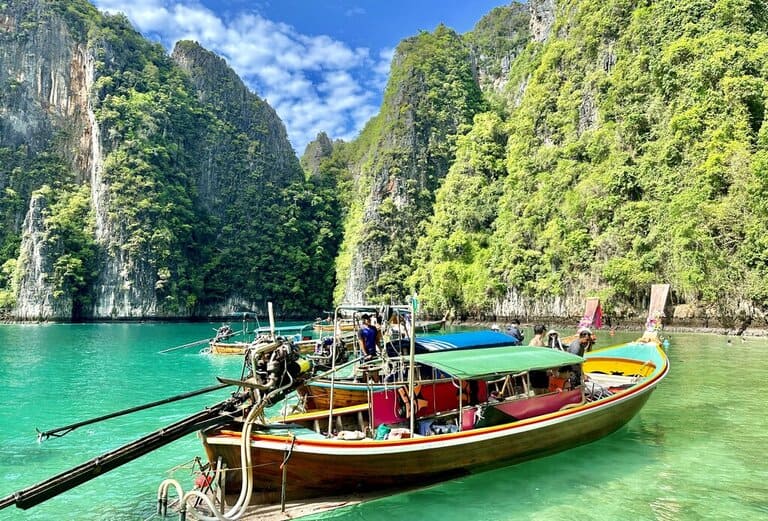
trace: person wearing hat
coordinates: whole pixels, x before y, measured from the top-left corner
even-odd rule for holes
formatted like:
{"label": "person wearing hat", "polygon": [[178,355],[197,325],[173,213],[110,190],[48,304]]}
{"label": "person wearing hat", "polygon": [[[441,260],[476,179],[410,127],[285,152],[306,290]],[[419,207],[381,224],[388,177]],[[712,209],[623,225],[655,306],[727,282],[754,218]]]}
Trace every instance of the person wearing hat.
{"label": "person wearing hat", "polygon": [[563,351],[565,350],[560,339],[558,332],[555,330],[549,330],[547,334],[547,347],[558,350]]}
{"label": "person wearing hat", "polygon": [[377,330],[375,327],[371,325],[371,317],[367,314],[363,314],[361,317],[362,325],[358,332],[359,346],[366,360],[368,360],[376,356]]}

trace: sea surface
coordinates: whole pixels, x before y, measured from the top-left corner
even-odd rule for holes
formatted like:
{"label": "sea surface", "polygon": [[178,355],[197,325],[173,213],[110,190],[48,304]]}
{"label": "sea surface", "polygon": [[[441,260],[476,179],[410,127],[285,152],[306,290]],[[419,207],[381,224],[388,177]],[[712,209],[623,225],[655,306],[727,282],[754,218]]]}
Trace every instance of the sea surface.
{"label": "sea surface", "polygon": [[[768,338],[728,341],[723,335],[670,333],[671,370],[639,415],[623,428],[602,440],[545,458],[482,473],[319,515],[311,519],[456,521],[479,520],[768,520],[768,416],[765,399],[768,386]],[[211,337],[216,323],[119,323],[76,325],[0,325],[0,499],[195,412],[228,396],[225,390],[82,427],[65,436],[38,443],[35,429],[47,430],[216,384],[215,376],[240,377],[241,363],[237,357],[216,357],[200,354],[201,344],[161,354],[162,350]],[[204,453],[196,436],[191,435],[24,512],[12,506],[0,511],[1,520],[155,520],[157,486],[167,477],[176,477],[188,490],[193,478],[191,463]],[[613,337],[601,332],[598,342],[608,344],[634,339],[637,334],[620,332]]]}

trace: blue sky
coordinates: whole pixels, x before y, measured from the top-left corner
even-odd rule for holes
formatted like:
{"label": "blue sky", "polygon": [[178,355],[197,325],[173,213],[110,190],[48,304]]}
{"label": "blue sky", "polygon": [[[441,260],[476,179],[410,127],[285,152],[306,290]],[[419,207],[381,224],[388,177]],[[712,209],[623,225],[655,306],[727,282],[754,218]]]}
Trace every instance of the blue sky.
{"label": "blue sky", "polygon": [[149,38],[162,43],[170,51],[178,39],[192,39],[224,58],[250,88],[274,107],[285,124],[291,141],[298,154],[302,154],[307,143],[323,130],[332,138],[353,139],[369,119],[378,112],[393,50],[402,39],[443,23],[461,33],[471,30],[479,19],[494,7],[508,3],[500,0],[231,0],[91,0],[100,10],[125,13],[137,29]]}

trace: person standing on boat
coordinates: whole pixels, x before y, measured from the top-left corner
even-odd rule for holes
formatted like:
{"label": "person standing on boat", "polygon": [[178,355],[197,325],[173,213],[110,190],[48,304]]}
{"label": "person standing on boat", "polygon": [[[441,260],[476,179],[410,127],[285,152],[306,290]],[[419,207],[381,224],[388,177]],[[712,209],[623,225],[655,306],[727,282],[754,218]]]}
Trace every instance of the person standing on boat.
{"label": "person standing on boat", "polygon": [[534,333],[534,337],[530,340],[529,346],[540,347],[545,347],[547,346],[545,342],[544,336],[545,330],[545,325],[535,325],[533,329]]}
{"label": "person standing on boat", "polygon": [[547,347],[558,350],[564,351],[565,349],[560,339],[558,332],[555,330],[550,330],[547,334]]}
{"label": "person standing on boat", "polygon": [[[593,337],[591,331],[585,328],[579,329],[578,337],[571,342],[567,349],[569,353],[581,356],[590,351],[593,343]],[[571,388],[574,388],[582,383],[582,370],[581,365],[573,365],[569,367],[572,372]]]}
{"label": "person standing on boat", "polygon": [[583,356],[585,352],[590,352],[593,344],[593,339],[591,331],[589,329],[583,328],[578,332],[578,337],[571,342],[568,347],[568,352],[579,356]]}
{"label": "person standing on boat", "polygon": [[376,356],[377,352],[376,346],[377,342],[378,332],[375,326],[372,326],[370,316],[364,313],[361,317],[362,325],[358,333],[359,346],[366,360],[368,360]]}
{"label": "person standing on boat", "polygon": [[[545,370],[531,370],[529,373],[531,386],[535,394],[543,394],[548,392],[549,382],[549,373]],[[540,347],[548,347],[545,343],[544,336],[546,329],[544,325],[538,324],[533,327],[534,336],[529,343],[529,346]]]}
{"label": "person standing on boat", "polygon": [[514,319],[511,325],[507,327],[507,334],[510,335],[516,339],[515,345],[522,345],[524,340],[524,334],[520,327],[520,323],[519,319]]}

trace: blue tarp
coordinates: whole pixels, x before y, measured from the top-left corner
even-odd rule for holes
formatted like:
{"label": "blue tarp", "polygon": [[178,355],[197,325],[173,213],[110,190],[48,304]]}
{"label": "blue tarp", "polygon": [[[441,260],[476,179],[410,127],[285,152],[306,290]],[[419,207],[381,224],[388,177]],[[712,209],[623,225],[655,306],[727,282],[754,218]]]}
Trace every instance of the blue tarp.
{"label": "blue tarp", "polygon": [[[415,353],[420,354],[450,350],[497,347],[515,345],[516,339],[510,335],[489,330],[487,331],[472,331],[456,333],[433,335],[417,336],[415,343]],[[410,342],[408,339],[392,342],[388,347],[389,355],[399,355],[408,353]]]}

